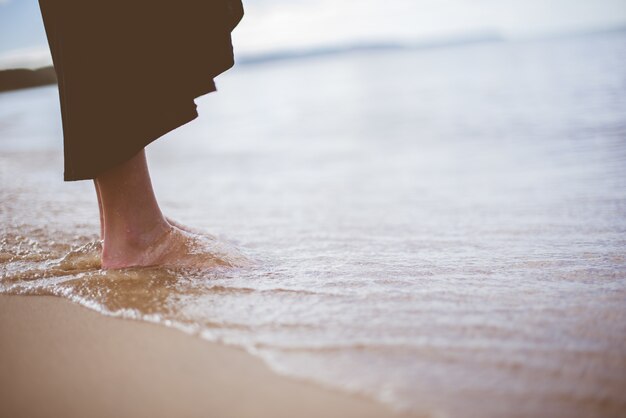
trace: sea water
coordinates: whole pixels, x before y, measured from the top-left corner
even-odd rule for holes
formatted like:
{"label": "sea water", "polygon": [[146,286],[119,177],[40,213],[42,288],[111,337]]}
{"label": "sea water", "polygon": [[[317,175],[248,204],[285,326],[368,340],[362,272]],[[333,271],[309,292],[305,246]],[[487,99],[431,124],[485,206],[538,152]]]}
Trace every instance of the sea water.
{"label": "sea water", "polygon": [[157,194],[167,215],[233,242],[255,263],[253,267],[204,271],[145,269],[105,272],[99,269],[98,212],[92,183],[63,183],[60,115],[56,86],[0,94],[0,293],[61,296],[107,315],[148,321],[176,327],[209,340],[242,346],[281,373],[376,398],[400,410],[436,417],[559,416],[568,417],[623,416],[626,412],[626,33],[549,40],[482,44],[424,50],[414,49],[353,53],[241,66],[218,78],[219,92],[196,99],[201,117],[150,145],[148,154]]}

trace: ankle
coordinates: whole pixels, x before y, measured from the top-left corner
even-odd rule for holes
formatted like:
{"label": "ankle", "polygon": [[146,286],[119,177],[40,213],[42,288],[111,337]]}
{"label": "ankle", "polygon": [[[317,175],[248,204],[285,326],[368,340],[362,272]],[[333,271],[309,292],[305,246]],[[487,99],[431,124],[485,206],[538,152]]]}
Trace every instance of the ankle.
{"label": "ankle", "polygon": [[126,227],[118,237],[121,237],[124,245],[130,248],[144,249],[153,246],[163,238],[167,234],[171,231],[172,227],[164,219],[153,223],[152,225],[130,226]]}
{"label": "ankle", "polygon": [[105,230],[105,235],[102,254],[102,265],[104,268],[115,267],[123,267],[131,265],[142,265],[147,258],[153,258],[161,245],[171,233],[173,228],[166,222],[160,222],[148,228],[131,228],[127,227],[114,230],[110,229]]}

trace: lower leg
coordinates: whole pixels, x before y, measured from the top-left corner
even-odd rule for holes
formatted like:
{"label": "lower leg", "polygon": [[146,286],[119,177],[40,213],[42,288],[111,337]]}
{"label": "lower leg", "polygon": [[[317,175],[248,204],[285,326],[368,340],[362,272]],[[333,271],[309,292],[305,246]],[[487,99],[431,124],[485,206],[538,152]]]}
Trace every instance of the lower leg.
{"label": "lower leg", "polygon": [[96,191],[98,204],[99,211],[100,225],[100,239],[103,240],[104,238],[104,215],[103,211],[101,194],[98,185],[98,184],[94,179],[94,183]]}
{"label": "lower leg", "polygon": [[120,165],[109,170],[95,179],[96,188],[99,198],[103,238],[103,246],[101,264],[104,269],[149,266],[155,266],[209,268],[207,267],[245,265],[248,261],[237,250],[209,235],[191,233],[175,224],[171,224],[162,214],[153,191],[144,150]]}
{"label": "lower leg", "polygon": [[[100,239],[104,241],[104,227],[105,223],[104,218],[104,213],[102,205],[102,199],[98,181],[94,181],[96,191],[99,210],[100,224]],[[176,221],[168,217],[165,217],[166,221],[171,225],[182,230],[193,233],[200,234],[206,234],[206,233],[197,229],[191,228]]]}
{"label": "lower leg", "polygon": [[103,268],[110,268],[145,265],[151,264],[154,258],[159,255],[154,252],[159,250],[158,244],[172,229],[162,214],[153,191],[145,154],[143,150],[129,160],[111,169],[99,176],[95,180],[96,189],[98,193],[101,217],[101,229],[104,241],[102,260]]}

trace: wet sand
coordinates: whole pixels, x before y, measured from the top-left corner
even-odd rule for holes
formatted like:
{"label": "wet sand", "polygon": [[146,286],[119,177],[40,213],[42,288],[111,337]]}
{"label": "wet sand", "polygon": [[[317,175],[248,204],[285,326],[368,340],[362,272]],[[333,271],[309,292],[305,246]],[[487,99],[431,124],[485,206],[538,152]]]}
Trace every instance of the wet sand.
{"label": "wet sand", "polygon": [[238,349],[204,341],[176,330],[141,322],[107,317],[59,298],[42,297],[0,296],[0,400],[0,416],[15,417],[235,417],[384,417],[399,416],[377,403],[276,375],[260,360]]}

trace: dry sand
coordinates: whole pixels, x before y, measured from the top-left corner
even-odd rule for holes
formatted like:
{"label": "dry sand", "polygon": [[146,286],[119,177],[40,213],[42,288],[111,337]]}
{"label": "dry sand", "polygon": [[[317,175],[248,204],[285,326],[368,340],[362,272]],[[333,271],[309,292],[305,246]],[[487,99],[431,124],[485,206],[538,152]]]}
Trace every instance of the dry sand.
{"label": "dry sand", "polygon": [[60,298],[39,297],[0,296],[0,417],[250,417],[385,417],[398,416],[382,405],[370,400],[325,389],[309,383],[301,382],[275,374],[263,362],[239,349],[207,342],[176,330],[141,322],[106,317]]}

